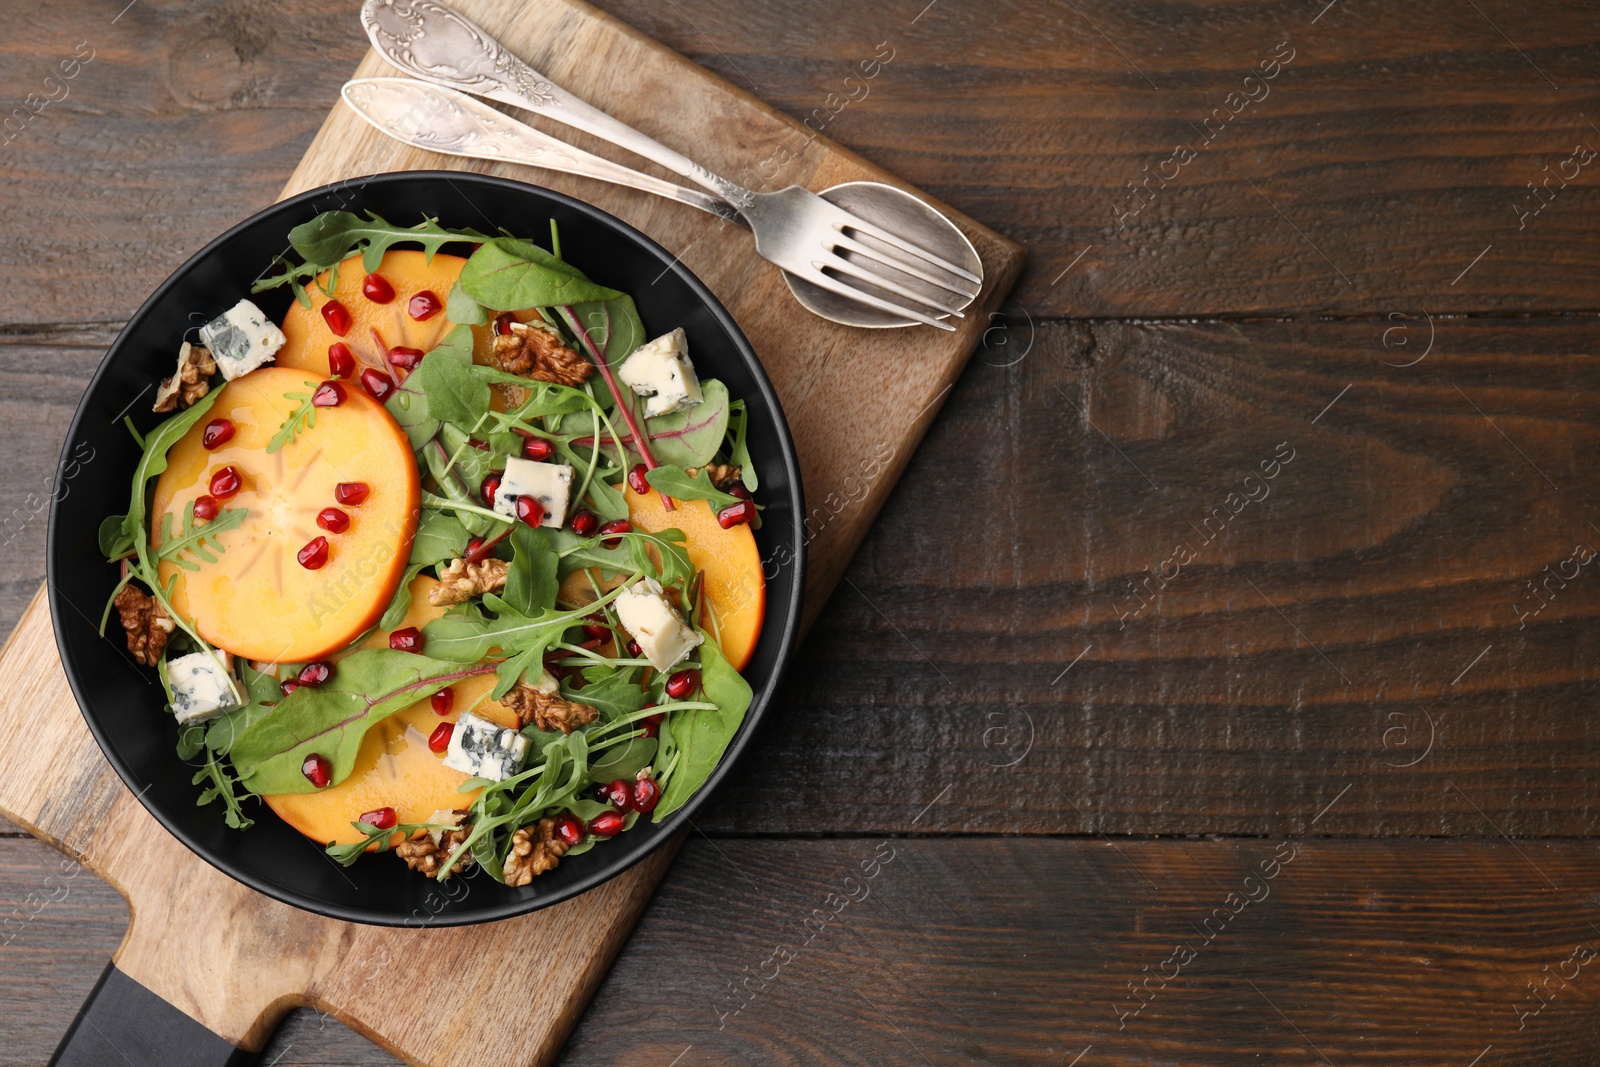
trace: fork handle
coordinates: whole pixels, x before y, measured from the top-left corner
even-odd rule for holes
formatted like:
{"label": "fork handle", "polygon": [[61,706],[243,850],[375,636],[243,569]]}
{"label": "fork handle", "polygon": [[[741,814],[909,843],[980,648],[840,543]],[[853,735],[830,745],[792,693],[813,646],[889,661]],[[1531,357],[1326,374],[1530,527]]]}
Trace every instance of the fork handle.
{"label": "fork handle", "polygon": [[486,31],[439,0],[366,0],[360,16],[370,40],[387,61],[417,78],[535,112],[591,134],[652,161],[700,185],[742,211],[754,201],[750,190],[717,174],[570,93],[514,55]]}

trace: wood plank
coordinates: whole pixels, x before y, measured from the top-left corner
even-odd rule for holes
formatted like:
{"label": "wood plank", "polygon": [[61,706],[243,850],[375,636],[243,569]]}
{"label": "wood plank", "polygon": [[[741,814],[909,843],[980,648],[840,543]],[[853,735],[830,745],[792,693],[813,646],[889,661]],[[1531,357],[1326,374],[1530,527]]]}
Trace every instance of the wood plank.
{"label": "wood plank", "polygon": [[[830,828],[859,832],[1287,833],[1353,782],[1318,832],[1355,835],[1573,835],[1592,831],[1600,737],[1594,718],[1592,566],[1521,631],[1510,603],[1536,606],[1525,584],[1587,537],[1596,413],[1595,319],[1439,321],[1432,353],[1414,368],[1394,368],[1425,350],[1426,320],[1130,326],[1116,323],[1047,324],[1013,323],[965,373],[802,652],[802,660],[749,761],[702,820],[706,828],[755,833],[812,833],[822,811]],[[1119,629],[1116,612],[1137,604],[1131,583],[1161,561],[1254,465],[1286,439],[1299,451],[1260,505],[1251,504],[1154,605]],[[0,383],[63,406],[72,387],[27,369],[33,360],[92,361],[89,350],[38,346],[24,357],[0,344]],[[13,469],[43,474],[53,462],[63,421],[53,415],[14,441]],[[16,588],[35,589],[42,575],[42,524],[17,560]],[[987,522],[952,522],[952,500]],[[1346,684],[1305,641],[1313,639],[1353,684]],[[952,793],[915,823],[921,809],[948,784]],[[1554,492],[1517,449],[1563,489]],[[1516,446],[1471,407],[1476,402]],[[0,478],[13,501],[25,490]]]}
{"label": "wood plank", "polygon": [[[1035,262],[1014,300],[1036,317],[1230,314],[1299,311],[1594,309],[1600,250],[1582,237],[1600,223],[1600,188],[1588,166],[1521,230],[1516,205],[1581,142],[1593,146],[1600,16],[1580,0],[1541,4],[1537,16],[1501,2],[1418,25],[1410,8],[1333,5],[1279,2],[1242,8],[1216,0],[1152,1],[1065,10],[1022,3],[907,5],[903,13],[820,1],[608,0],[601,6],[728,79],[1034,250]],[[85,39],[97,50],[62,102],[45,109],[0,157],[13,181],[0,188],[12,240],[0,253],[0,284],[11,296],[3,321],[55,322],[124,318],[163,275],[216,233],[273,198],[365,47],[350,4],[296,0],[224,8],[142,1],[121,17],[32,0],[16,16],[31,31],[0,44],[0,99],[20,102]],[[1259,103],[1246,105],[1207,143],[1203,123],[1286,38],[1296,53]],[[1176,144],[1210,144],[1122,227],[1129,183],[1165,172]],[[883,44],[894,56],[869,83],[844,81]],[[742,160],[753,181],[766,153]]]}
{"label": "wood plank", "polygon": [[[1092,1044],[1084,1064],[1314,1062],[1462,1066],[1491,1046],[1482,1063],[1588,1064],[1600,1031],[1589,970],[1567,962],[1576,947],[1600,948],[1585,895],[1600,869],[1593,847],[1582,842],[1325,841],[1119,841],[1115,849],[1095,839],[892,839],[873,879],[862,866],[880,847],[877,838],[789,841],[693,838],[683,852],[561,1057],[571,1066],[625,1062],[693,1063],[1066,1063]],[[64,881],[57,854],[35,841],[0,839],[0,921],[11,936],[0,948],[0,1063],[40,1063],[127,920],[118,894],[86,872]],[[262,1058],[278,1067],[398,1063],[331,1019],[306,1010],[279,1033]],[[1143,1011],[1126,983],[1177,969],[1175,980],[1152,979]],[[39,906],[28,893],[61,895],[28,922],[13,916]],[[1182,967],[1168,961],[1179,943],[1195,953]],[[1540,1003],[1526,985],[1539,983],[1549,1003],[1518,1021]],[[750,978],[750,992],[736,1000],[729,988]],[[39,997],[41,973],[60,993]]]}

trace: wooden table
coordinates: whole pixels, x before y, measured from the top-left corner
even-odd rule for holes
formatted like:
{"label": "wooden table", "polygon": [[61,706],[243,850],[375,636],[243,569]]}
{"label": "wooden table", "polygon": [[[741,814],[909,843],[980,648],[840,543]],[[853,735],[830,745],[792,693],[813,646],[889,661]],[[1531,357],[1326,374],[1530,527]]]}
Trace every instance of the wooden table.
{"label": "wooden table", "polygon": [[[1029,247],[1032,264],[815,629],[758,749],[703,819],[569,1043],[565,1063],[624,1063],[1589,1064],[1600,1044],[1596,812],[1600,807],[1597,443],[1600,414],[1600,15],[1587,3],[1076,3],[1058,5],[606,0],[601,6]],[[68,93],[0,136],[0,417],[7,454],[0,471],[0,630],[12,625],[43,575],[44,511],[67,418],[106,345],[147,292],[201,243],[274,197],[365,47],[349,1],[11,0],[0,66],[0,105]],[[0,837],[0,1065],[42,1062],[118,941],[127,916],[119,895],[29,837]],[[279,1066],[394,1062],[336,1022],[299,1010],[262,1059]],[[856,61],[893,53],[868,94],[836,110]],[[74,78],[43,81],[76,54]]]}

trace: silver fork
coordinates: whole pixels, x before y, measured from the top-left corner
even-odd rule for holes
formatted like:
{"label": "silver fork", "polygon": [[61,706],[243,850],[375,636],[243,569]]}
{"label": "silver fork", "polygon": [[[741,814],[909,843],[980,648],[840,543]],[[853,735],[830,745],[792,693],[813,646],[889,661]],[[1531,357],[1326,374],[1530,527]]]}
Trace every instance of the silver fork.
{"label": "silver fork", "polygon": [[759,255],[817,287],[877,309],[948,331],[955,328],[934,315],[959,317],[980,289],[983,277],[794,185],[774,192],[754,192],[711,171],[564,90],[517,58],[484,30],[438,0],[365,0],[360,17],[373,46],[393,65],[420,79],[532,111],[599,137],[653,161],[707,189],[733,207],[752,229]]}

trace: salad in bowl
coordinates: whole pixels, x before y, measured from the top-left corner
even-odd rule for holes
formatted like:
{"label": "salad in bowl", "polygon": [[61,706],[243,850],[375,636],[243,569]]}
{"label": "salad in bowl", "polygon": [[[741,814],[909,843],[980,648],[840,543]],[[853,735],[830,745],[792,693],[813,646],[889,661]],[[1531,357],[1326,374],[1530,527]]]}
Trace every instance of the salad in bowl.
{"label": "salad in bowl", "polygon": [[[247,835],[265,811],[310,839],[337,865],[389,863],[392,877],[446,880],[478,871],[508,888],[522,887],[645,823],[660,823],[703,790],[744,722],[754,691],[743,673],[762,639],[768,585],[757,543],[764,496],[750,454],[751,407],[695,364],[697,321],[644,321],[631,296],[567,262],[555,220],[546,234],[482,232],[340,209],[321,212],[288,231],[289,252],[265,268],[250,290],[216,295],[222,310],[168,336],[168,369],[139,400],[160,420],[141,431],[131,416],[122,420],[138,459],[126,496],[98,525],[98,547],[114,579],[100,631],[157,680],[198,804],[222,811],[229,832]],[[281,316],[262,310],[286,291],[294,296]]]}

